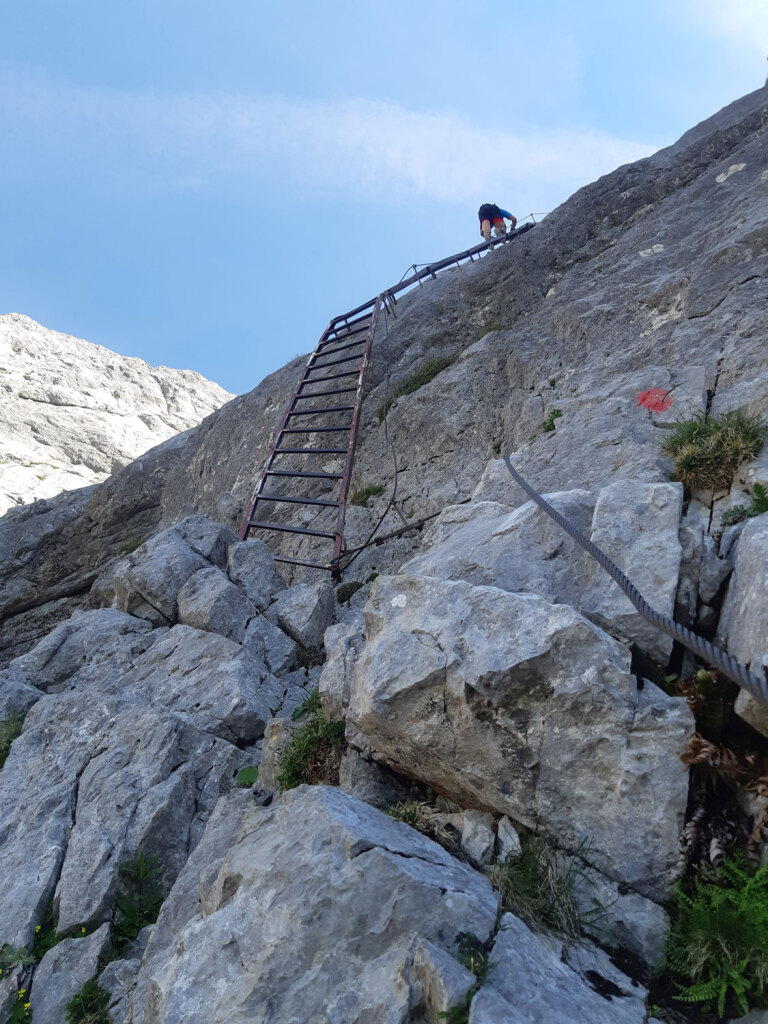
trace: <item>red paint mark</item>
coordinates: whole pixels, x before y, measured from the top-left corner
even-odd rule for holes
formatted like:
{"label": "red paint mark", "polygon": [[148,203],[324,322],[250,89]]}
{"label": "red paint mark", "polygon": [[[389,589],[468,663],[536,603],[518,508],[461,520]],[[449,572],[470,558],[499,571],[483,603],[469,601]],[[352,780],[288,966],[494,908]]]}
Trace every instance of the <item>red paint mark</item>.
{"label": "red paint mark", "polygon": [[636,404],[649,410],[649,412],[665,412],[673,405],[673,397],[670,390],[666,391],[660,387],[655,387],[639,393]]}

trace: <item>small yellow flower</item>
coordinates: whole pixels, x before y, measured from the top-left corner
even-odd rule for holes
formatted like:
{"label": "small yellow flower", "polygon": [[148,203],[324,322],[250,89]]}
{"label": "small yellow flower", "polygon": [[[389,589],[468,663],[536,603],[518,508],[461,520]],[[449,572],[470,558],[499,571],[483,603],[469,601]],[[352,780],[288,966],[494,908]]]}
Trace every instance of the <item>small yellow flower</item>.
{"label": "small yellow flower", "polygon": [[82,926],[81,929],[81,934],[85,935],[86,931],[86,930],[85,926]]}
{"label": "small yellow flower", "polygon": [[24,1003],[24,1010],[27,1011],[29,1010],[31,1004],[29,1003],[31,1002],[28,1002]]}
{"label": "small yellow flower", "polygon": [[18,998],[22,999],[26,992],[26,989],[21,988],[23,989],[18,990]]}
{"label": "small yellow flower", "polygon": [[35,929],[35,932],[38,933],[41,931],[41,925],[37,925]]}

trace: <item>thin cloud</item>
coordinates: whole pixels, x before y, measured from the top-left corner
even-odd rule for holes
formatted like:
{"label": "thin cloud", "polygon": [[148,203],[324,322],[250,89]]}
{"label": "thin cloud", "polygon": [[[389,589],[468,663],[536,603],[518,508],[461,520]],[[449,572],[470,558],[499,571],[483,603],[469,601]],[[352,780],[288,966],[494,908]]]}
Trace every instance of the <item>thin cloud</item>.
{"label": "thin cloud", "polygon": [[280,96],[144,94],[83,88],[51,79],[11,63],[0,64],[0,125],[15,159],[0,171],[1,175],[85,177],[102,189],[149,189],[163,191],[217,190],[239,191],[266,183],[297,190],[304,198],[343,193],[352,199],[462,201],[470,196],[498,194],[501,202],[523,190],[533,204],[552,196],[564,199],[571,191],[622,164],[650,154],[657,147],[592,130],[518,131],[483,130],[453,111],[420,111],[368,99],[317,101]]}
{"label": "thin cloud", "polygon": [[768,53],[768,3],[764,0],[685,0],[686,11],[694,23],[718,39],[725,40],[752,53],[756,51],[764,55]]}

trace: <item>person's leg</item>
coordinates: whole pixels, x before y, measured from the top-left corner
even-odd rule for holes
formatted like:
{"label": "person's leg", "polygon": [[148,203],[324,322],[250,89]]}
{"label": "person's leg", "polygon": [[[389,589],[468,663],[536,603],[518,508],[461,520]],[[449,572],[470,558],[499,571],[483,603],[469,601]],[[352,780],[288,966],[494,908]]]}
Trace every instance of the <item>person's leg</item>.
{"label": "person's leg", "polygon": [[494,219],[493,225],[495,232],[496,236],[500,237],[506,235],[506,230],[505,225],[503,219]]}
{"label": "person's leg", "polygon": [[490,242],[491,236],[491,221],[487,219],[482,221],[481,228],[481,232],[486,242]]}

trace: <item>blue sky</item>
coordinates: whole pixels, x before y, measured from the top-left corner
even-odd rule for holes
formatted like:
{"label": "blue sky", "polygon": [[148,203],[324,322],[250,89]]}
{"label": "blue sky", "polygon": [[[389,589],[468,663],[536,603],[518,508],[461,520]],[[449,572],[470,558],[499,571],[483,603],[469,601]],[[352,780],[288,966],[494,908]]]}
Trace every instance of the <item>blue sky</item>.
{"label": "blue sky", "polygon": [[239,0],[25,0],[0,2],[0,312],[23,312],[47,326],[159,364],[197,370],[233,392],[244,392],[295,355],[312,349],[328,320],[398,280],[409,265],[437,259],[479,241],[476,211],[481,202],[494,201],[519,215],[551,210],[583,184],[678,138],[686,129],[764,82],[768,49],[767,0],[545,0],[537,5],[500,0],[389,0],[385,3]]}

